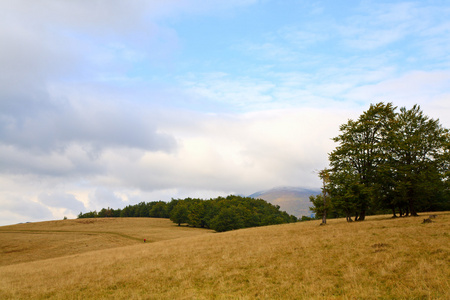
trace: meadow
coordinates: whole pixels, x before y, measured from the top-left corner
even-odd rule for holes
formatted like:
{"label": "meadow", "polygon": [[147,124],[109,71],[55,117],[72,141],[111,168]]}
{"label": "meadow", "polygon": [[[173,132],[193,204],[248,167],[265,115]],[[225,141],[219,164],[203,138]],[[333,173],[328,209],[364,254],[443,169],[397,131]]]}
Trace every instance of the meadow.
{"label": "meadow", "polygon": [[244,229],[221,233],[189,227],[179,227],[165,219],[85,219],[23,224],[0,227],[0,299],[7,299],[204,299],[450,299],[450,213],[442,212],[430,223],[421,223],[430,214],[414,217],[393,219],[389,216],[373,216],[362,222],[347,223],[344,219],[329,220],[327,225],[319,227],[320,221],[313,221]]}
{"label": "meadow", "polygon": [[0,227],[0,266],[18,263],[65,256],[72,254],[78,254],[91,251],[140,244],[145,240],[149,243],[183,237],[187,237],[205,234],[214,231],[177,226],[167,219],[153,218],[96,218],[94,219],[85,219],[67,220],[33,223],[27,223]]}

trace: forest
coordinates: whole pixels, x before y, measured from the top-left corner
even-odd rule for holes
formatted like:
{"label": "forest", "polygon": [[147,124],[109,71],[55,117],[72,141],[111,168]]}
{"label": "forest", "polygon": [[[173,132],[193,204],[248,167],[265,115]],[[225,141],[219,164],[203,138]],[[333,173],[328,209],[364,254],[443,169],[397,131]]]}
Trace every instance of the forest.
{"label": "forest", "polygon": [[336,217],[346,217],[348,221],[362,221],[368,215],[392,212],[393,216],[416,216],[419,211],[441,211],[450,210],[450,139],[449,130],[443,127],[438,120],[432,119],[425,115],[419,106],[415,105],[410,109],[403,107],[399,110],[391,103],[380,103],[373,105],[356,120],[350,120],[340,126],[341,134],[333,139],[338,145],[328,156],[330,167],[319,172],[319,176],[323,182],[323,194],[309,197],[313,205],[310,209],[315,212],[317,218]]}
{"label": "forest", "polygon": [[122,209],[103,208],[99,212],[93,211],[78,215],[78,219],[85,218],[126,217],[139,217],[168,218],[178,225],[185,224],[195,227],[212,229],[218,232],[226,231],[243,228],[289,223],[298,221],[296,217],[280,210],[279,206],[272,205],[264,200],[232,195],[226,197],[222,197],[206,200],[194,198],[178,199],[173,199],[169,202],[158,201],[129,205]]}

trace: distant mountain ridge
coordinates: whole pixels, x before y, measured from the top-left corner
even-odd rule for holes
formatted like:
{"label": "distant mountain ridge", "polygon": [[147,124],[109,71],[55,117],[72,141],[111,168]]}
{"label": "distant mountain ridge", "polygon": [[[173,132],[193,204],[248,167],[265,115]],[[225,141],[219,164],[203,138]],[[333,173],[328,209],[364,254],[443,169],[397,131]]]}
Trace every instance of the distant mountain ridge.
{"label": "distant mountain ridge", "polygon": [[257,192],[249,195],[249,197],[262,199],[274,205],[279,205],[281,210],[286,211],[286,212],[299,218],[302,216],[310,216],[311,212],[309,208],[312,204],[309,200],[309,196],[316,195],[321,193],[321,189],[311,189],[299,187],[277,187],[271,189]]}

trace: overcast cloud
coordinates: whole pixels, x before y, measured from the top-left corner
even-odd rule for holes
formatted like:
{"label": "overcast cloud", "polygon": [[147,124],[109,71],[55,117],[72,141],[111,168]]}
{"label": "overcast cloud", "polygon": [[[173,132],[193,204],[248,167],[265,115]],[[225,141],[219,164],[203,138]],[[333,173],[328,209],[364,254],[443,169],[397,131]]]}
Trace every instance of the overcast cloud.
{"label": "overcast cloud", "polygon": [[450,4],[446,1],[261,1],[254,0],[212,1],[185,0],[181,1],[82,1],[36,1],[6,0],[0,2],[0,225],[31,221],[72,218],[81,212],[109,207],[118,208],[134,203],[189,197],[209,198],[233,193],[247,195],[257,191],[279,186],[320,187],[316,171],[327,166],[327,155],[335,146],[330,139],[338,134],[338,126],[351,118],[356,118],[373,103],[382,101],[408,107],[418,103],[429,117],[438,118],[445,127],[450,128]]}

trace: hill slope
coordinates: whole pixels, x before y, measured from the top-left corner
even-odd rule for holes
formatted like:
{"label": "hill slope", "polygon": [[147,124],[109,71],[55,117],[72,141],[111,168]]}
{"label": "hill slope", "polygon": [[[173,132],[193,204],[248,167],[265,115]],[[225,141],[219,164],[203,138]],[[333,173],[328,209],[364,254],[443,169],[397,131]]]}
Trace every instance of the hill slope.
{"label": "hill slope", "polygon": [[151,243],[143,243],[43,260],[0,267],[0,299],[30,298],[81,299],[113,298],[118,299],[142,298],[159,299],[424,299],[450,299],[450,236],[448,232],[450,221],[450,213],[439,213],[431,224],[422,224],[423,218],[402,218],[392,219],[388,216],[368,217],[367,221],[348,223],[343,220],[330,220],[326,226],[319,226],[320,221],[314,221],[245,229],[222,233],[206,234]]}
{"label": "hill slope", "polygon": [[0,266],[13,264],[21,262],[27,262],[76,254],[143,243],[144,238],[148,243],[166,240],[205,234],[215,232],[211,230],[182,227],[177,226],[168,219],[152,218],[95,218],[89,219],[64,220],[22,224],[0,227]]}
{"label": "hill slope", "polygon": [[296,187],[279,187],[268,190],[257,192],[248,197],[263,199],[270,203],[274,205],[279,205],[281,210],[285,211],[289,214],[293,215],[299,218],[302,216],[310,216],[311,214],[309,208],[312,204],[309,200],[309,196],[318,194],[321,192],[320,189],[308,189]]}

